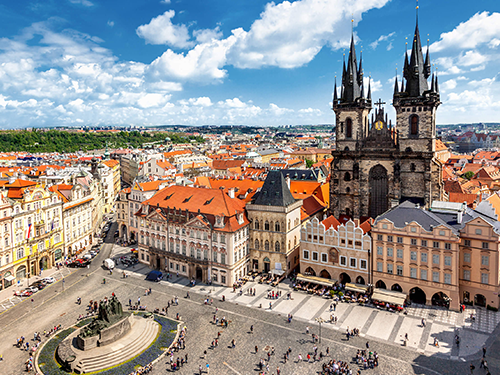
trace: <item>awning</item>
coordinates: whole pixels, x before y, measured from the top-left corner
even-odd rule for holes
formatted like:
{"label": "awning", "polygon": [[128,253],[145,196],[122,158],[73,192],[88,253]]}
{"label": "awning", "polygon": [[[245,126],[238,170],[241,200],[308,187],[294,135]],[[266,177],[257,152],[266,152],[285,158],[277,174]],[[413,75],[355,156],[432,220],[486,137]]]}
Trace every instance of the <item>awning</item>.
{"label": "awning", "polygon": [[285,272],[282,270],[276,269],[274,269],[269,272],[273,275],[277,275],[280,276],[284,274]]}
{"label": "awning", "polygon": [[9,275],[4,278],[4,279],[8,281],[9,282],[13,281],[14,279],[15,281],[15,277],[13,275]]}
{"label": "awning", "polygon": [[317,284],[329,287],[333,287],[336,282],[336,280],[332,280],[324,278],[313,276],[305,276],[299,273],[298,275],[297,273],[297,280],[305,282],[308,282]]}
{"label": "awning", "polygon": [[366,293],[368,289],[368,286],[360,284],[350,283],[346,283],[345,285],[345,289],[349,291],[361,293]]}
{"label": "awning", "polygon": [[405,300],[406,300],[406,294],[399,292],[386,290],[386,289],[375,288],[372,296],[372,300],[376,300],[384,302],[395,305],[403,305]]}

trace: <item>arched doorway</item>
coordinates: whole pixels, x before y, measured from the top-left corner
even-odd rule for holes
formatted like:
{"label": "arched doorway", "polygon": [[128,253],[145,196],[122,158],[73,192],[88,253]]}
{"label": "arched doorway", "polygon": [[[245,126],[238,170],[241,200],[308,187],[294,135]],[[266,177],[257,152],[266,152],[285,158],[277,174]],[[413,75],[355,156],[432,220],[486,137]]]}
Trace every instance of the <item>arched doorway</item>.
{"label": "arched doorway", "polygon": [[467,291],[464,291],[463,294],[463,303],[466,304],[471,304],[470,295],[471,294]]}
{"label": "arched doorway", "polygon": [[476,294],[474,298],[474,305],[484,307],[486,307],[486,299],[484,295],[480,294]]}
{"label": "arched doorway", "polygon": [[125,224],[122,224],[121,229],[121,238],[125,241],[126,241],[128,237],[127,234],[127,228]]}
{"label": "arched doorway", "polygon": [[130,240],[131,242],[135,241],[135,233],[136,232],[132,231],[130,233]]}
{"label": "arched doorway", "polygon": [[419,304],[426,304],[426,295],[424,291],[418,287],[415,287],[411,289],[409,293],[409,297],[411,302]]}
{"label": "arched doorway", "polygon": [[48,268],[48,258],[45,256],[39,260],[39,267],[40,271],[45,270]]}
{"label": "arched doorway", "polygon": [[446,294],[442,292],[438,292],[433,295],[431,301],[432,301],[432,305],[437,306],[441,306],[447,308],[449,308],[450,299]]}
{"label": "arched doorway", "polygon": [[26,267],[23,265],[16,270],[16,278],[17,280],[21,280],[25,278],[26,278]]}
{"label": "arched doorway", "polygon": [[393,284],[391,287],[391,289],[392,291],[403,292],[402,288],[399,284],[395,283],[397,284]]}
{"label": "arched doorway", "polygon": [[328,279],[331,279],[331,276],[329,272],[324,269],[324,271],[323,269],[320,273],[320,277]]}
{"label": "arched doorway", "polygon": [[365,281],[363,277],[359,276],[356,279],[356,283],[358,284],[365,285]]}
{"label": "arched doorway", "polygon": [[201,281],[202,281],[203,277],[203,272],[201,268],[202,267],[197,267],[196,270],[196,280]]}
{"label": "arched doorway", "polygon": [[264,261],[264,273],[269,273],[270,271],[270,259],[267,257],[265,257],[263,261]]}
{"label": "arched doorway", "polygon": [[305,275],[312,276],[316,276],[315,270],[310,267],[308,267],[304,272]]}
{"label": "arched doorway", "polygon": [[371,169],[369,173],[369,216],[374,218],[388,210],[388,182],[387,171],[382,165],[378,164]]}
{"label": "arched doorway", "polygon": [[383,280],[378,280],[375,285],[376,288],[385,289],[387,289],[386,286],[385,282],[381,281]]}
{"label": "arched doorway", "polygon": [[339,277],[340,278],[340,282],[343,284],[350,283],[351,281],[351,280],[350,276],[346,273],[341,273]]}

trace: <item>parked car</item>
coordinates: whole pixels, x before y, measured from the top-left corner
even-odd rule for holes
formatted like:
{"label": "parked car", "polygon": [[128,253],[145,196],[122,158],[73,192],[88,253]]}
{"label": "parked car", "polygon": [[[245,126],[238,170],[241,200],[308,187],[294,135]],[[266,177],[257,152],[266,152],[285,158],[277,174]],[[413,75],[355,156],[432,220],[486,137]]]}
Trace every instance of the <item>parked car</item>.
{"label": "parked car", "polygon": [[17,290],[14,294],[15,296],[24,297],[28,297],[32,295],[34,293],[30,290],[26,289],[18,291]]}
{"label": "parked car", "polygon": [[39,289],[37,290],[41,290],[44,289],[47,284],[42,280],[38,280],[31,284],[30,287],[33,287]]}
{"label": "parked car", "polygon": [[50,284],[55,282],[57,280],[53,277],[46,277],[42,279],[46,284]]}
{"label": "parked car", "polygon": [[89,255],[90,253],[91,257],[95,257],[97,254],[97,252],[93,250],[90,250]]}
{"label": "parked car", "polygon": [[28,290],[32,292],[33,293],[35,293],[39,291],[39,288],[38,288],[34,286],[29,286],[31,287],[27,287],[26,290]]}

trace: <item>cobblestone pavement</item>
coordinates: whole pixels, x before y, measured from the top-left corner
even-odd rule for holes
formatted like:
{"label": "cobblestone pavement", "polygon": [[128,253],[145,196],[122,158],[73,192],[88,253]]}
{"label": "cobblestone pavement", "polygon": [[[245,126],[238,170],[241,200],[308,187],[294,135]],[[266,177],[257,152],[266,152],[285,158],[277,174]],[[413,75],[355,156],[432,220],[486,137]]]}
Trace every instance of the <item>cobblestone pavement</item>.
{"label": "cobblestone pavement", "polygon": [[[198,366],[209,364],[213,374],[257,374],[259,359],[267,357],[266,349],[275,348],[276,355],[270,358],[270,374],[276,374],[276,367],[280,366],[282,374],[313,374],[318,372],[322,362],[309,363],[297,360],[299,352],[304,359],[313,349],[312,336],[305,333],[306,326],[310,327],[311,333],[319,334],[319,327],[314,318],[329,316],[329,301],[292,291],[292,300],[284,299],[286,287],[280,287],[284,294],[281,299],[272,301],[272,310],[267,299],[267,286],[259,284],[252,285],[257,291],[255,296],[239,295],[226,288],[220,288],[198,285],[192,288],[187,287],[188,280],[175,277],[171,280],[154,283],[143,280],[148,268],[142,264],[126,270],[130,277],[122,279],[120,271],[110,275],[98,265],[108,256],[113,245],[107,244],[89,269],[78,270],[66,278],[64,291],[60,285],[40,291],[33,302],[25,301],[0,314],[0,352],[4,359],[0,364],[1,375],[21,374],[27,354],[14,347],[15,339],[21,335],[32,339],[33,332],[48,329],[57,324],[68,326],[73,324],[78,316],[84,312],[84,303],[92,299],[101,299],[114,291],[125,305],[130,298],[135,302],[140,295],[142,303],[150,309],[164,306],[175,296],[179,296],[179,306],[170,307],[168,317],[175,317],[178,312],[188,328],[187,349],[178,354],[189,354],[189,362],[181,369],[180,374],[198,374]],[[322,323],[320,351],[325,352],[328,345],[332,358],[350,362],[357,349],[364,349],[367,341],[380,356],[380,367],[362,372],[368,374],[464,374],[468,372],[469,359],[450,361],[450,354],[426,348],[428,341],[435,335],[445,334],[441,327],[452,328],[442,323],[430,323],[424,328],[418,327],[420,319],[347,304],[339,304],[334,314],[338,316],[338,325]],[[230,322],[228,329],[215,326],[211,320],[217,307],[219,317],[225,316]],[[347,341],[343,333],[347,326],[361,328],[362,335]],[[169,369],[166,357],[156,365],[152,374],[165,374]],[[288,347],[293,348],[289,363],[282,363],[282,355]],[[409,331],[409,347],[402,347],[400,335]],[[217,332],[221,332],[219,348],[210,349],[211,342],[217,336]],[[295,316],[291,323],[286,322],[287,310]],[[77,296],[82,296],[84,302],[81,306],[75,304]],[[203,303],[205,298],[214,299],[214,304],[210,306]],[[144,292],[147,287],[152,287],[153,293],[145,297]],[[232,339],[237,340],[235,349],[229,347]],[[490,362],[490,370],[496,365],[493,357]],[[250,324],[254,326],[254,334],[249,333]],[[473,330],[466,328],[467,334],[476,334]],[[184,298],[189,290],[191,298]],[[220,302],[224,294],[227,302]],[[106,284],[102,284],[102,278],[106,278]],[[206,358],[201,358],[207,350]],[[478,358],[474,363],[479,366]],[[255,353],[256,344],[259,350]]]}

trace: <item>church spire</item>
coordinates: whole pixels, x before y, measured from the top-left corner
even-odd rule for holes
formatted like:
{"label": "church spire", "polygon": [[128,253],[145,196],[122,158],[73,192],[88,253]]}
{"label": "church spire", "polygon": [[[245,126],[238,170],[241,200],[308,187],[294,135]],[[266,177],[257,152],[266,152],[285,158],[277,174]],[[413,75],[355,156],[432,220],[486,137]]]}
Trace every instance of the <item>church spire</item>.
{"label": "church spire", "polygon": [[369,82],[368,91],[367,99],[371,101],[371,75],[369,78]]}
{"label": "church spire", "polygon": [[356,99],[360,97],[361,93],[362,75],[360,76],[357,62],[354,39],[354,35],[352,32],[351,38],[351,42],[348,59],[347,60],[347,68],[344,64],[344,70],[342,80],[343,88],[343,92],[342,101],[354,103]]}
{"label": "church spire", "polygon": [[335,77],[334,90],[334,94],[333,101],[334,99],[334,104],[338,101],[337,92],[336,76]]}
{"label": "church spire", "polygon": [[398,83],[397,68],[396,71],[395,81],[394,90],[394,96],[398,94],[399,94],[399,87]]}
{"label": "church spire", "polygon": [[418,97],[422,96],[424,92],[428,90],[428,85],[426,76],[428,73],[424,66],[424,61],[420,36],[418,22],[418,16],[413,38],[411,56],[407,71],[405,77],[407,81],[406,90],[407,94],[411,97]]}
{"label": "church spire", "polygon": [[427,80],[431,74],[430,51],[429,53],[429,39],[427,39],[427,49],[424,66],[424,75]]}

